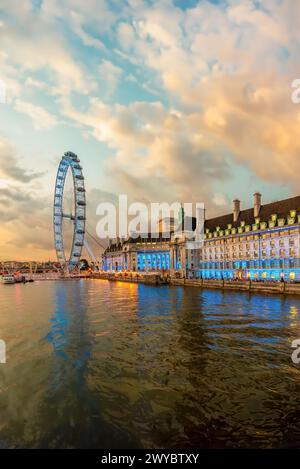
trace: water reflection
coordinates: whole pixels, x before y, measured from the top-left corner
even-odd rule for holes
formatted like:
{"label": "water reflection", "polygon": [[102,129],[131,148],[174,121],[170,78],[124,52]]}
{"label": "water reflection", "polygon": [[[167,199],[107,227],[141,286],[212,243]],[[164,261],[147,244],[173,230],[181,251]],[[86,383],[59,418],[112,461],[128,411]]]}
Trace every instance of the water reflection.
{"label": "water reflection", "polygon": [[[119,430],[103,420],[102,415],[101,396],[97,396],[89,389],[88,380],[88,365],[92,350],[92,335],[90,334],[86,308],[88,293],[85,281],[69,283],[67,289],[64,283],[57,283],[54,292],[54,313],[50,320],[51,328],[45,339],[53,346],[52,368],[50,378],[50,385],[47,396],[47,416],[51,415],[52,427],[51,431],[41,443],[41,447],[79,447],[83,448],[98,447],[109,447],[132,446],[133,442]],[[111,442],[111,435],[114,435],[114,441]],[[50,426],[48,421],[46,426]]]}
{"label": "water reflection", "polygon": [[5,366],[0,366],[0,446],[5,447],[155,447],[296,447],[300,445],[300,368],[291,362],[291,342],[300,337],[300,298],[254,295],[235,292],[201,291],[196,288],[167,287],[155,288],[142,285],[95,281],[66,282],[46,282],[0,288],[0,332],[7,341],[9,361]]}

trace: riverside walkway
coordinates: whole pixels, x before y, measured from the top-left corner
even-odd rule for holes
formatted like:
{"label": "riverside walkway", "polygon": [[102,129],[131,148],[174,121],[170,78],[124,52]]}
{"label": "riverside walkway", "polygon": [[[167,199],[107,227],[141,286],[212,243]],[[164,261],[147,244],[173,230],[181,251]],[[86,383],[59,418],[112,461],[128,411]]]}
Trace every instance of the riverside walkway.
{"label": "riverside walkway", "polygon": [[165,285],[167,284],[176,286],[206,288],[255,292],[286,295],[291,294],[296,295],[300,295],[300,283],[278,282],[264,281],[260,282],[248,280],[217,280],[177,278],[169,275],[164,275],[157,273],[141,273],[133,272],[129,273],[125,272],[116,273],[104,273],[100,272],[91,274],[91,278],[133,283],[140,283],[152,285]]}

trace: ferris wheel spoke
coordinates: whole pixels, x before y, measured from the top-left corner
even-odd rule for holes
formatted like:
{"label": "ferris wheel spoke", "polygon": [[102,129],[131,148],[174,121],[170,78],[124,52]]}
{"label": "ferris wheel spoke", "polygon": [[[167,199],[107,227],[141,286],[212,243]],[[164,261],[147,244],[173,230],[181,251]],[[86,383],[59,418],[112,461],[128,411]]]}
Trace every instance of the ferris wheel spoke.
{"label": "ferris wheel spoke", "polygon": [[62,213],[62,218],[70,219],[71,220],[75,220],[75,216],[72,214],[70,214]]}

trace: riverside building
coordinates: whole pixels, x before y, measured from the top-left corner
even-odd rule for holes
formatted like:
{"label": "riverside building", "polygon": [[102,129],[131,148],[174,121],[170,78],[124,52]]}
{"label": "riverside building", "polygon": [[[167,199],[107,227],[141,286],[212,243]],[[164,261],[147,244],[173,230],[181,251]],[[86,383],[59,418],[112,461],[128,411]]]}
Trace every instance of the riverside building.
{"label": "riverside building", "polygon": [[170,262],[169,245],[170,237],[165,238],[161,235],[158,236],[145,234],[135,238],[130,237],[126,240],[117,239],[117,243],[111,243],[105,251],[102,257],[102,270],[107,272],[136,271],[147,271],[170,270]]}
{"label": "riverside building", "polygon": [[204,278],[217,278],[232,279],[236,278],[256,280],[300,280],[300,196],[262,205],[261,194],[255,192],[253,208],[241,210],[240,201],[236,199],[233,203],[233,209],[232,213],[206,220],[205,225],[204,244],[199,254],[199,269],[195,269],[194,275]]}
{"label": "riverside building", "polygon": [[[174,231],[174,218],[168,218],[159,220],[157,234],[146,234],[135,237],[132,236],[125,240],[118,238],[115,243],[109,242],[109,245],[102,256],[102,270],[107,272],[136,271],[141,271],[148,272],[170,270],[170,245],[169,247],[171,233]],[[167,230],[166,234],[163,229]]]}
{"label": "riverside building", "polygon": [[194,250],[192,241],[197,239],[197,220],[193,217],[186,217],[182,211],[179,215],[178,228],[174,230],[174,219],[170,236],[166,237],[162,233],[161,228],[157,236],[143,235],[135,239],[130,237],[126,240],[117,239],[117,243],[111,243],[102,256],[102,269],[106,271],[159,271],[166,270],[173,276],[213,279],[247,279],[264,281],[271,280],[300,281],[300,196],[263,205],[261,193],[254,193],[253,208],[241,210],[241,203],[237,199],[233,201],[233,209],[231,213],[217,217],[205,220],[204,225],[204,239],[200,248]]}

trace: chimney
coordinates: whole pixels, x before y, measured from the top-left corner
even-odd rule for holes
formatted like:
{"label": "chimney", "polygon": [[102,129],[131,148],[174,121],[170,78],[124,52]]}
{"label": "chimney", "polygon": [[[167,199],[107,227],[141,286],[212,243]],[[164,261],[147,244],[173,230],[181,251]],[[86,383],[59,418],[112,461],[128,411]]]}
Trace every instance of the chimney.
{"label": "chimney", "polygon": [[112,240],[110,239],[109,238],[108,243],[109,249],[112,245]]}
{"label": "chimney", "polygon": [[240,211],[240,200],[236,199],[233,202],[233,221],[236,222],[237,222],[239,217]]}
{"label": "chimney", "polygon": [[260,193],[256,192],[254,195],[254,218],[258,217],[260,212],[261,204],[261,197],[262,197]]}

